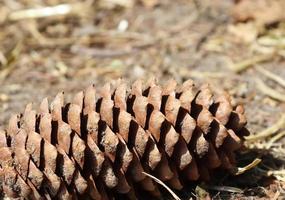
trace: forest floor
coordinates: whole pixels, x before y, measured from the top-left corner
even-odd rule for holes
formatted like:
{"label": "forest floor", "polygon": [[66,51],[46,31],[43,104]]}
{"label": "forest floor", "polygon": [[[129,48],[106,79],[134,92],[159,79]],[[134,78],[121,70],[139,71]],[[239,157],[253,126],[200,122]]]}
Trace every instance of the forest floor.
{"label": "forest floor", "polygon": [[[248,121],[248,127],[254,137],[245,143],[249,150],[241,153],[238,165],[245,166],[258,157],[263,161],[240,176],[232,177],[225,177],[222,181],[189,189],[179,193],[184,199],[194,197],[200,198],[210,196],[214,199],[285,199],[285,25],[284,2],[277,0],[259,0],[254,3],[249,0],[232,1],[228,0],[144,0],[74,1],[66,1],[67,13],[59,16],[39,16],[42,12],[36,12],[40,7],[57,6],[65,2],[58,0],[2,0],[0,5],[0,128],[4,127],[12,113],[22,112],[27,103],[34,102],[37,106],[44,97],[52,98],[59,91],[64,91],[68,98],[93,83],[100,86],[106,82],[122,78],[130,82],[142,78],[154,76],[162,83],[172,78],[180,82],[191,78],[199,83],[208,82],[211,86],[224,89],[232,95],[234,103],[244,104]],[[35,8],[26,12],[27,8]]]}

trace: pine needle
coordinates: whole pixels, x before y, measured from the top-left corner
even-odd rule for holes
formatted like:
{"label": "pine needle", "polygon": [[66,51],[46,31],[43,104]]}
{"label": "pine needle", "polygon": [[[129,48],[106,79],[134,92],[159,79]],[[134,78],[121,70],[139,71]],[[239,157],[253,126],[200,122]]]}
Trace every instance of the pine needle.
{"label": "pine needle", "polygon": [[272,80],[276,82],[282,86],[283,87],[285,87],[285,79],[284,79],[281,77],[267,70],[260,66],[256,68],[258,71]]}
{"label": "pine needle", "polygon": [[256,79],[256,86],[261,92],[270,97],[273,99],[283,102],[285,102],[285,94],[281,93],[270,87],[265,84],[261,79],[257,78]]}
{"label": "pine needle", "polygon": [[273,144],[274,143],[278,140],[285,136],[285,131],[283,131],[279,133],[270,139],[267,143],[266,148],[269,149]]}
{"label": "pine needle", "polygon": [[285,114],[282,114],[279,120],[274,124],[272,126],[267,128],[261,132],[251,136],[246,137],[246,140],[249,141],[257,140],[262,139],[268,137],[272,135],[282,128],[285,127]]}
{"label": "pine needle", "polygon": [[225,186],[213,186],[215,185],[211,186],[213,185],[209,186],[208,185],[203,187],[205,187],[205,189],[206,189],[218,191],[224,192],[239,193],[243,193],[243,190],[240,189],[235,187]]}
{"label": "pine needle", "polygon": [[145,172],[142,172],[143,174],[151,178],[156,182],[161,185],[172,195],[175,200],[181,200],[169,187],[160,180],[152,175]]}

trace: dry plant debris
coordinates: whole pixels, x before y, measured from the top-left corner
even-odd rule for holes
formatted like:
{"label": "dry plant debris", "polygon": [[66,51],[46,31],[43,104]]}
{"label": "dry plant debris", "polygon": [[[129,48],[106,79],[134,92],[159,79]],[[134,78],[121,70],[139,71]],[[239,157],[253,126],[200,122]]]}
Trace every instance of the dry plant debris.
{"label": "dry plant debris", "polygon": [[[268,9],[276,0],[256,0],[253,5],[250,0],[206,0],[196,1],[181,0],[177,1],[165,0],[83,0],[78,12],[74,12],[78,1],[44,0],[31,1],[23,0],[0,1],[1,48],[0,53],[0,129],[3,128],[11,113],[18,112],[31,99],[38,103],[46,95],[55,95],[56,91],[66,90],[65,100],[76,91],[93,82],[98,86],[107,81],[123,77],[129,81],[153,75],[163,81],[173,77],[180,83],[189,78],[193,78],[198,82],[209,81],[214,88],[226,89],[235,97],[234,101],[245,105],[248,118],[248,127],[252,133],[259,133],[275,124],[285,110],[285,102],[273,99],[262,87],[258,91],[253,78],[261,78],[266,85],[281,94],[285,92],[281,81],[259,70],[258,65],[284,79],[285,75],[284,67],[285,25],[283,17],[275,18],[276,9]],[[218,189],[206,189],[206,193],[214,199],[237,199],[284,198],[285,163],[284,128],[280,129],[263,138],[251,140],[248,146],[251,150],[239,157],[237,166],[245,166],[256,158],[261,158],[263,162],[249,172],[236,177],[233,182],[231,176],[220,179],[215,183],[207,183]],[[241,2],[246,2],[255,8],[248,12],[248,7],[239,10],[240,14],[251,16],[244,20],[238,19],[232,20],[231,9],[240,6]],[[174,191],[184,200],[195,196],[200,197],[192,188],[187,187],[180,191]],[[71,9],[59,16],[56,11],[59,5],[65,5]],[[40,11],[51,7],[51,14],[40,18]],[[227,66],[242,66],[239,73],[233,73]],[[243,194],[223,187],[228,186],[243,190]],[[271,183],[262,179],[270,179],[269,174],[278,179]],[[30,18],[24,13],[39,13]],[[24,14],[14,20],[10,20],[18,13]],[[270,2],[262,12],[263,2]],[[169,195],[164,193],[162,199],[167,199]],[[283,7],[284,2],[280,1],[279,8]],[[283,185],[283,191],[281,186],[274,189],[277,184]],[[188,198],[183,198],[185,193],[189,194]],[[156,174],[149,172],[154,176],[160,178]],[[261,13],[258,17],[257,12]]]}
{"label": "dry plant debris", "polygon": [[233,9],[233,17],[234,17],[236,21],[241,21],[254,20],[261,24],[271,24],[285,19],[284,13],[285,3],[283,0],[258,0],[254,1],[250,0],[239,0],[238,2]]}
{"label": "dry plant debris", "polygon": [[[13,198],[38,199],[42,197],[48,199],[70,199],[74,197],[97,199],[112,199],[114,195],[123,194],[134,200],[142,190],[158,198],[161,194],[157,183],[151,179],[155,177],[173,189],[180,190],[189,182],[200,180],[209,181],[217,168],[232,172],[236,170],[235,152],[241,147],[244,139],[249,133],[245,126],[246,122],[242,105],[232,106],[228,93],[214,94],[207,83],[196,87],[191,79],[178,86],[173,79],[164,86],[158,85],[155,80],[150,80],[143,86],[142,81],[137,81],[128,89],[125,81],[119,80],[113,84],[107,84],[97,91],[94,86],[90,86],[85,91],[77,93],[71,103],[64,104],[64,94],[60,92],[49,105],[47,98],[43,100],[38,113],[33,109],[31,103],[27,105],[23,115],[13,115],[6,130],[0,132],[0,187],[2,195]],[[153,173],[152,178],[148,176]]]}

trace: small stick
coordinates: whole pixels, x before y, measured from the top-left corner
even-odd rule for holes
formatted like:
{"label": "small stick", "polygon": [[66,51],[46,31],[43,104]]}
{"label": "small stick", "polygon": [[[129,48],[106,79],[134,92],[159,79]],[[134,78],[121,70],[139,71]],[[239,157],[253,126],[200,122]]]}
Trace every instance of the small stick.
{"label": "small stick", "polygon": [[285,79],[284,79],[281,77],[267,70],[260,66],[256,68],[256,69],[264,75],[276,82],[282,86],[285,87]]}
{"label": "small stick", "polygon": [[240,175],[253,168],[257,166],[262,160],[258,158],[256,158],[256,159],[246,166],[245,167],[237,168],[237,173],[236,171],[235,175]]}
{"label": "small stick", "polygon": [[266,95],[276,100],[280,101],[285,102],[285,94],[283,94],[273,89],[265,84],[261,79],[257,78],[256,79],[256,85],[258,89]]}
{"label": "small stick", "polygon": [[261,139],[265,138],[270,136],[276,132],[280,129],[284,127],[285,127],[285,114],[282,114],[280,118],[275,124],[270,127],[267,128],[261,132],[257,134],[250,136],[246,137],[246,140],[249,141]]}
{"label": "small stick", "polygon": [[143,174],[151,178],[156,182],[161,185],[172,195],[175,200],[181,200],[169,187],[160,180],[157,178],[145,172],[142,172]]}

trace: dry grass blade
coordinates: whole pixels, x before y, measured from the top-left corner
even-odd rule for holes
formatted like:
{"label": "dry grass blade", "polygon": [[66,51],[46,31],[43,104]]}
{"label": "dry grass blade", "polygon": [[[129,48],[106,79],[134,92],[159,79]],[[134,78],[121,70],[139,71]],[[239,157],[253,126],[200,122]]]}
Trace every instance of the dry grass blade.
{"label": "dry grass blade", "polygon": [[256,159],[246,166],[245,167],[237,168],[237,173],[236,171],[235,175],[240,175],[253,168],[257,166],[262,160],[258,158],[256,158]]}
{"label": "dry grass blade", "polygon": [[285,126],[285,114],[283,114],[280,118],[275,124],[270,127],[267,128],[261,132],[251,136],[246,137],[246,140],[249,141],[253,141],[265,138],[270,136],[275,133],[282,128],[284,128]]}
{"label": "dry grass blade", "polygon": [[256,79],[256,86],[261,92],[270,97],[276,100],[280,101],[285,102],[285,94],[279,92],[274,89],[273,89],[265,84],[261,79],[257,78]]}
{"label": "dry grass blade", "polygon": [[142,173],[151,178],[156,182],[162,186],[172,195],[175,200],[181,200],[169,187],[160,180],[152,175],[149,174],[145,172],[142,172]]}
{"label": "dry grass blade", "polygon": [[282,86],[285,87],[285,79],[284,79],[281,77],[267,70],[260,66],[256,68],[258,71],[272,80],[276,82]]}
{"label": "dry grass blade", "polygon": [[231,66],[231,69],[237,73],[239,73],[252,66],[259,63],[271,60],[275,55],[275,53],[271,54],[258,55],[253,57],[249,59],[247,59],[235,64],[236,65]]}

